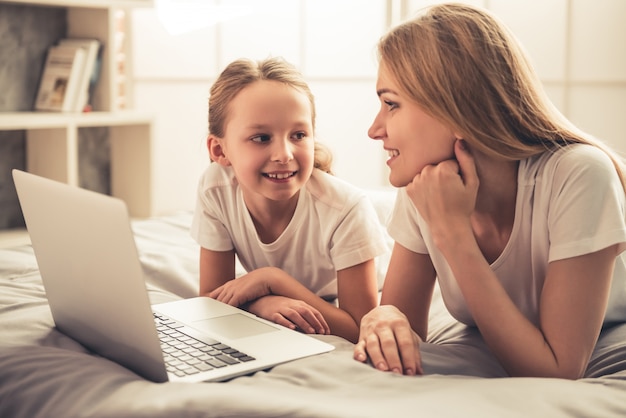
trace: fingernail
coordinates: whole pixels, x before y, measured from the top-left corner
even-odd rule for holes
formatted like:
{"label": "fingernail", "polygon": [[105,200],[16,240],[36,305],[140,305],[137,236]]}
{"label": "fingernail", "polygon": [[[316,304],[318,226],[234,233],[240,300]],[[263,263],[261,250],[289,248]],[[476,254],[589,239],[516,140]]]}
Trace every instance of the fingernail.
{"label": "fingernail", "polygon": [[383,362],[379,362],[381,363],[378,363],[377,367],[379,370],[386,371],[387,369],[387,367],[385,363]]}
{"label": "fingernail", "polygon": [[398,368],[394,368],[390,371],[393,373],[397,374],[401,374],[399,369]]}
{"label": "fingernail", "polygon": [[415,374],[414,373],[413,369],[409,368],[407,368],[406,370],[405,368],[404,374],[407,375],[411,376]]}

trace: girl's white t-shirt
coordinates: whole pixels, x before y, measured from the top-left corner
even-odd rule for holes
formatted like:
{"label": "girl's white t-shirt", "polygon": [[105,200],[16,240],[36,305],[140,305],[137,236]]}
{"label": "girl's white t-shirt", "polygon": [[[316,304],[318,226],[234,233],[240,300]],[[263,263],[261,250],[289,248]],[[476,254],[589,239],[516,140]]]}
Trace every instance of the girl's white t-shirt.
{"label": "girl's white t-shirt", "polygon": [[[595,252],[618,243],[620,255],[616,259],[609,302],[604,323],[626,321],[626,266],[623,251],[626,247],[625,194],[613,164],[608,156],[598,148],[588,145],[572,145],[553,152],[548,152],[519,162],[518,185],[514,224],[509,241],[502,253],[490,266],[512,300],[525,316],[535,324],[539,324],[539,303],[546,273],[549,262]],[[444,302],[451,315],[461,322],[474,326],[474,321],[448,264],[434,244],[427,225],[408,197],[405,189],[400,189],[388,228],[389,234],[398,243],[416,253],[429,254],[436,270]]]}
{"label": "girl's white t-shirt", "polygon": [[191,236],[204,248],[215,251],[226,251],[234,249],[244,269],[249,271],[268,266],[278,267],[290,274],[318,296],[329,299],[337,297],[336,272],[372,259],[389,251],[384,235],[384,231],[371,202],[363,191],[327,173],[314,169],[311,178],[299,192],[297,207],[292,219],[282,234],[273,243],[264,244],[259,238],[251,217],[245,205],[241,189],[231,167],[226,167],[213,163],[208,167],[199,181],[197,202],[191,228]]}

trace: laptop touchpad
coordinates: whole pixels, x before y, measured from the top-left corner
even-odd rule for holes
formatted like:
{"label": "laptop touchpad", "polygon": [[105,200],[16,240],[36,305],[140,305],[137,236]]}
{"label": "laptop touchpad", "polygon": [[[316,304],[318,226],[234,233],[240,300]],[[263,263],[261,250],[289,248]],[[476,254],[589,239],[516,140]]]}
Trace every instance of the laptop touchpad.
{"label": "laptop touchpad", "polygon": [[277,331],[278,329],[262,322],[241,314],[232,314],[193,322],[194,327],[200,330],[204,330],[213,334],[222,335],[227,338],[234,339],[249,337],[260,334]]}

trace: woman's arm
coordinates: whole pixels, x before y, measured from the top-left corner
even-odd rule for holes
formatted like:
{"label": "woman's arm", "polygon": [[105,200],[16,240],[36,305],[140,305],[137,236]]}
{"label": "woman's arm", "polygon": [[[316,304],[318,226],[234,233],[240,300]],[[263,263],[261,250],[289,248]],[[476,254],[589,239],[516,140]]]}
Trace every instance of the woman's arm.
{"label": "woman's arm", "polygon": [[457,141],[455,149],[457,158],[424,169],[407,188],[409,195],[429,226],[434,241],[449,265],[475,322],[487,344],[510,375],[552,377],[576,379],[583,375],[599,334],[606,309],[617,249],[616,245],[591,253],[549,263],[539,302],[539,324],[535,325],[523,315],[508,295],[483,254],[474,234],[471,215],[474,210],[479,181],[473,159],[461,142]]}
{"label": "woman's arm", "polygon": [[228,281],[235,278],[235,254],[234,250],[225,251],[221,252],[208,250],[201,247],[200,252],[200,261],[199,270],[200,274],[199,287],[199,295],[204,296],[208,296],[208,294]]}
{"label": "woman's arm", "polygon": [[[338,304],[340,312],[336,315],[330,312],[329,315],[336,316],[334,328],[331,322],[331,329],[336,330],[338,334],[353,342],[357,341],[359,333],[359,326],[362,318],[365,314],[378,305],[378,287],[376,275],[376,267],[374,259],[371,259],[363,263],[337,271]],[[344,315],[343,312],[347,313],[349,316]]]}
{"label": "woman's arm", "polygon": [[361,320],[359,341],[355,347],[354,358],[359,361],[366,361],[368,356],[376,369],[411,375],[416,373],[421,374],[421,362],[419,352],[419,340],[426,340],[428,331],[428,316],[436,278],[435,270],[428,255],[415,253],[396,243],[393,250],[384,284],[380,306],[374,309]]}
{"label": "woman's arm", "polygon": [[582,376],[587,366],[601,328],[607,304],[617,246],[612,246],[594,253],[553,262],[549,264],[542,293],[540,297],[540,323],[538,328],[524,317],[508,296],[472,238],[462,239],[457,233],[456,239],[445,244],[443,250],[464,296],[469,309],[487,344],[511,376],[530,376],[553,377],[576,379]]}
{"label": "woman's arm", "polygon": [[381,305],[394,305],[407,316],[412,329],[419,335],[422,340],[426,340],[428,335],[428,318],[436,277],[436,273],[428,254],[415,253],[395,242],[384,284],[381,300]]}

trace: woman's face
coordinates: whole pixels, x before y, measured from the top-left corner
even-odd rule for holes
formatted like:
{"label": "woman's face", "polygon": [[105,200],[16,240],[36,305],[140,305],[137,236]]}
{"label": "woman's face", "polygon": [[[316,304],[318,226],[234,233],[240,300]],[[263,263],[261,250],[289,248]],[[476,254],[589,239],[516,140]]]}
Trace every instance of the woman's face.
{"label": "woman's face", "polygon": [[396,187],[403,187],[410,183],[417,174],[427,165],[435,165],[442,161],[454,158],[454,142],[458,138],[453,131],[429,115],[403,92],[382,61],[379,67],[376,89],[382,106],[368,132],[370,138],[383,141],[383,148],[389,152],[387,163],[390,169],[389,182]]}

